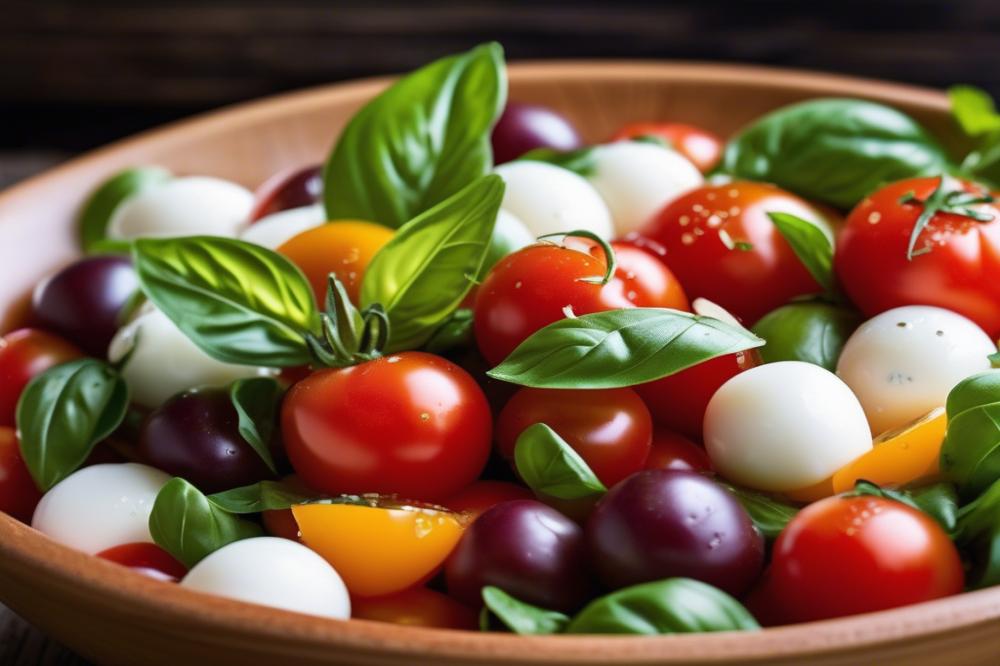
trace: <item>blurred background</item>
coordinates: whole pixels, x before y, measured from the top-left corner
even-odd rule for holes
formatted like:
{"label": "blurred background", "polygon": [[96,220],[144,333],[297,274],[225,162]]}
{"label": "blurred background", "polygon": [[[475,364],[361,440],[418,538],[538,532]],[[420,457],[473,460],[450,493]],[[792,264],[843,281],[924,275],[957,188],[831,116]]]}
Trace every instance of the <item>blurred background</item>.
{"label": "blurred background", "polygon": [[432,59],[493,38],[504,44],[509,60],[565,58],[625,58],[736,61],[831,71],[939,87],[959,82],[976,84],[1000,96],[1000,0],[675,0],[557,1],[469,0],[459,3],[436,0],[0,0],[0,111],[0,185],[7,184],[76,153],[153,126],[208,109],[277,92],[356,77],[404,71]]}

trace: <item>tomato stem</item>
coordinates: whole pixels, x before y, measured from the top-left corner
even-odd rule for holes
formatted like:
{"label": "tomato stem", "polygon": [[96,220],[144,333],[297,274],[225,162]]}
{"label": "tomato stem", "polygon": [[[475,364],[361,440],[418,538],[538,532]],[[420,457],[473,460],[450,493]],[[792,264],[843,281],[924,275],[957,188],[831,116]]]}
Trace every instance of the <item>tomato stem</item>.
{"label": "tomato stem", "polygon": [[907,259],[911,261],[914,257],[929,253],[931,247],[926,247],[919,250],[914,249],[921,234],[937,213],[946,213],[970,218],[978,222],[989,222],[995,219],[993,215],[977,211],[969,206],[977,204],[989,204],[995,201],[994,197],[987,194],[970,193],[961,188],[960,184],[946,176],[940,176],[938,184],[929,196],[923,200],[918,199],[912,191],[905,194],[898,200],[901,205],[912,204],[924,207],[916,221],[910,237],[907,252]]}
{"label": "tomato stem", "polygon": [[554,237],[576,237],[588,239],[597,243],[601,248],[605,256],[606,270],[604,276],[597,276],[580,278],[580,281],[602,285],[608,284],[614,276],[617,266],[616,256],[614,250],[606,240],[593,232],[586,230],[573,230],[573,231],[553,233],[539,236],[537,240],[543,240]]}

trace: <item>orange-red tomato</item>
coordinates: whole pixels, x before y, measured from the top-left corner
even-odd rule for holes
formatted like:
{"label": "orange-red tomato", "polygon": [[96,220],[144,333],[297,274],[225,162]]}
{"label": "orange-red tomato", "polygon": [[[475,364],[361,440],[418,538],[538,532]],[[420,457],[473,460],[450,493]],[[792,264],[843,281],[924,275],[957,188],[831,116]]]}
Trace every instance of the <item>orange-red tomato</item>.
{"label": "orange-red tomato", "polygon": [[723,145],[720,137],[699,127],[683,123],[646,121],[630,123],[624,126],[613,136],[613,140],[623,140],[646,136],[659,137],[668,143],[671,147],[689,160],[703,173],[710,171],[718,162],[721,157]]}
{"label": "orange-red tomato", "polygon": [[684,436],[662,428],[654,428],[651,449],[644,465],[644,469],[667,469],[684,470],[700,472],[711,470],[711,464],[705,449]]}
{"label": "orange-red tomato", "polygon": [[374,506],[362,504],[328,504],[318,503],[293,506],[292,511],[305,544],[325,558],[339,573],[352,596],[364,597],[381,596],[396,593],[423,582],[437,571],[461,537],[465,525],[462,516],[439,507],[396,505],[383,505],[373,502]]}
{"label": "orange-red tomato", "polygon": [[300,233],[277,248],[277,252],[284,255],[300,268],[308,279],[319,303],[323,304],[327,290],[329,274],[333,273],[343,283],[351,302],[358,303],[361,284],[365,271],[374,256],[393,236],[393,230],[378,224],[362,221],[335,221]]}
{"label": "orange-red tomato", "polygon": [[388,596],[369,598],[360,597],[352,599],[352,618],[369,620],[410,626],[470,630],[478,629],[478,615],[476,611],[441,593],[422,587],[416,587]]}
{"label": "orange-red tomato", "polygon": [[75,347],[61,338],[41,330],[26,328],[13,331],[0,339],[0,426],[14,427],[16,407],[22,391],[31,379],[51,367],[81,357],[82,353]]}
{"label": "orange-red tomato", "polygon": [[25,523],[30,523],[35,508],[41,498],[41,493],[35,484],[22,458],[16,433],[13,428],[0,426],[0,510]]}
{"label": "orange-red tomato", "polygon": [[472,520],[497,504],[507,501],[534,498],[532,492],[525,487],[510,482],[489,480],[481,480],[473,483],[457,493],[443,503],[452,511],[466,513]]}

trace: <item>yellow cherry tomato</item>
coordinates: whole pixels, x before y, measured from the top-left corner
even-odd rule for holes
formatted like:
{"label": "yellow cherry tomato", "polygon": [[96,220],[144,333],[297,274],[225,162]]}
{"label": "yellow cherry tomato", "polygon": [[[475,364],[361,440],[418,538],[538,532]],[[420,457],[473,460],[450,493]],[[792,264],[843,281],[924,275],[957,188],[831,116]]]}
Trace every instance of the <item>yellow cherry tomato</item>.
{"label": "yellow cherry tomato", "polygon": [[333,273],[344,285],[351,302],[358,303],[362,278],[368,265],[379,249],[386,244],[393,235],[393,230],[378,224],[362,221],[345,220],[333,222],[307,230],[293,237],[277,248],[277,252],[285,256],[301,269],[309,281],[320,305],[324,302],[329,274]]}
{"label": "yellow cherry tomato", "polygon": [[795,501],[811,503],[835,494],[833,487],[833,477],[829,477],[819,482],[806,487],[783,493],[786,497]]}
{"label": "yellow cherry tomato", "polygon": [[394,506],[355,504],[318,504],[295,505],[292,510],[304,543],[322,556],[337,570],[352,595],[362,597],[387,595],[412,587],[433,575],[451,552],[465,529],[462,516],[442,508],[400,505]]}
{"label": "yellow cherry tomato", "polygon": [[902,428],[886,432],[874,440],[872,449],[836,472],[833,477],[834,492],[838,493],[851,490],[857,480],[863,479],[879,485],[902,484],[938,474],[940,451],[945,435],[947,420],[944,408],[937,408]]}

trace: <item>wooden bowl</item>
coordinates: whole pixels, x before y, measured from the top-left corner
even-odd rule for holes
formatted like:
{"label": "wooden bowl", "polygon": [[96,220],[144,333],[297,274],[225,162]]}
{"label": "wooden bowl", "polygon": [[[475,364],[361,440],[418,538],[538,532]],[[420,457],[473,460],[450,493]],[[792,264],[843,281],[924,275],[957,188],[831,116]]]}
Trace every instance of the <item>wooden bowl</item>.
{"label": "wooden bowl", "polygon": [[[145,578],[113,564],[69,550],[0,513],[0,601],[80,653],[103,664],[175,666],[179,663],[245,666],[348,664],[402,665],[433,662],[437,664],[788,664],[837,665],[994,664],[1000,651],[1000,587],[886,612],[755,632],[649,637],[530,637],[414,628],[361,621],[330,621],[207,596]],[[212,174],[253,186],[280,168],[323,160],[335,135],[357,107],[387,84],[386,78],[330,86],[237,106],[139,136],[86,155],[0,194],[0,323],[0,330],[9,329],[20,317],[27,293],[38,280],[78,254],[73,216],[89,190],[118,168],[140,164],[163,164],[179,172]],[[662,118],[696,123],[726,135],[768,110],[801,99],[818,96],[856,96],[884,102],[911,114],[949,144],[961,141],[947,115],[947,100],[938,92],[858,79],[739,66],[686,64],[593,62],[520,64],[510,67],[511,98],[551,105],[569,116],[591,141],[601,141],[625,121]]]}

